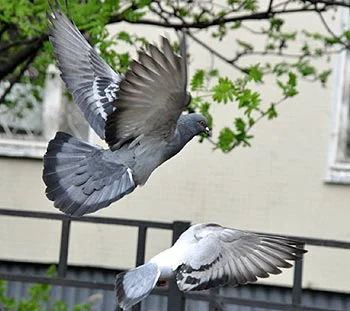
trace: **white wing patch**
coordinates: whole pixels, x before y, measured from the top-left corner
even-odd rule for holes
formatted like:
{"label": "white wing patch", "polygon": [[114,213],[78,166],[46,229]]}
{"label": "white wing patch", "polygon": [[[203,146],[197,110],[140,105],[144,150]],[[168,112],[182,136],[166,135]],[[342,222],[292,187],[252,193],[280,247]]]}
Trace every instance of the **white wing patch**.
{"label": "white wing patch", "polygon": [[134,171],[132,169],[128,168],[127,170],[128,176],[133,185],[134,187],[135,185],[135,184],[132,173]]}
{"label": "white wing patch", "polygon": [[117,98],[117,93],[119,89],[118,85],[119,81],[111,82],[110,79],[101,77],[97,77],[94,79],[93,86],[93,95],[96,100],[95,105],[98,107],[96,108],[104,120],[106,120],[108,115],[111,112],[106,112],[105,108],[108,104],[109,108],[111,103]]}

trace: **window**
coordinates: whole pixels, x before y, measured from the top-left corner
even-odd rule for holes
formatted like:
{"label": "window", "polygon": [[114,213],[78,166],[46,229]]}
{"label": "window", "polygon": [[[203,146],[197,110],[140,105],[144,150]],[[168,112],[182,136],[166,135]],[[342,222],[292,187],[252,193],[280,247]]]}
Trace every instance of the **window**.
{"label": "window", "polygon": [[[350,102],[350,50],[345,50],[338,57],[335,70],[334,71],[335,80],[334,87],[334,95],[332,101],[331,138],[330,142],[328,166],[326,178],[326,182],[342,184],[350,184]],[[342,21],[342,30],[349,29],[350,17],[348,11],[344,9]]]}
{"label": "window", "polygon": [[[0,106],[0,156],[13,156],[22,157],[41,158],[45,153],[48,141],[52,138],[58,130],[61,130],[88,141],[90,137],[90,129],[82,114],[77,106],[65,96],[64,91],[65,90],[57,69],[51,64],[48,69],[48,73],[44,89],[37,89],[38,92],[42,92],[42,102],[37,102],[34,96],[30,95],[32,86],[18,84],[13,87],[12,94],[10,100],[17,104],[14,109],[4,106]],[[1,92],[1,83],[0,85],[0,94]]]}

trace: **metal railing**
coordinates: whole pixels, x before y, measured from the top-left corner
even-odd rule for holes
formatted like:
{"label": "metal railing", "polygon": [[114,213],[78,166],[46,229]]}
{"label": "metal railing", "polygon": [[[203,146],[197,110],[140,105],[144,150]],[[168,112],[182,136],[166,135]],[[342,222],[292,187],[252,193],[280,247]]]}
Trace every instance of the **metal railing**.
{"label": "metal railing", "polygon": [[[11,281],[48,284],[73,287],[106,290],[114,290],[114,284],[84,281],[68,278],[66,276],[68,265],[68,261],[70,230],[71,222],[80,222],[111,225],[138,227],[137,251],[136,256],[136,266],[143,264],[145,257],[145,251],[147,236],[147,228],[154,228],[172,230],[172,243],[174,243],[183,232],[190,226],[190,222],[176,221],[171,223],[151,221],[144,221],[125,219],[88,216],[79,218],[71,217],[61,214],[41,212],[12,210],[10,209],[0,209],[0,216],[22,217],[27,218],[45,219],[61,221],[61,236],[58,263],[58,273],[57,277],[49,277],[33,275],[0,273],[0,279]],[[216,289],[210,290],[210,295],[197,292],[183,293],[178,290],[176,283],[172,281],[167,290],[161,289],[155,289],[153,293],[159,295],[168,295],[167,311],[180,311],[185,310],[185,300],[188,299],[205,301],[209,301],[209,311],[223,310],[222,305],[229,304],[252,307],[267,308],[274,310],[301,311],[344,311],[346,310],[324,309],[302,305],[302,288],[303,260],[298,260],[294,266],[294,272],[292,292],[292,300],[290,304],[281,303],[251,299],[223,297],[219,295]],[[296,236],[283,236],[300,242],[299,248],[307,245],[345,249],[350,249],[350,242],[309,238]],[[133,308],[134,311],[140,311],[140,304]]]}

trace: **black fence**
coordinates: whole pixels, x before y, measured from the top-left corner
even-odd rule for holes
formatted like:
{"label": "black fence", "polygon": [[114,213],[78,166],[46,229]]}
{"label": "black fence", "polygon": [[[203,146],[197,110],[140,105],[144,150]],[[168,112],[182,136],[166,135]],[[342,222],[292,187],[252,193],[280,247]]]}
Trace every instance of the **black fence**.
{"label": "black fence", "polygon": [[[62,214],[28,211],[22,211],[6,209],[0,209],[0,215],[5,216],[54,220],[62,222],[60,248],[58,262],[58,273],[57,277],[48,277],[32,275],[0,273],[0,279],[11,281],[15,281],[33,283],[40,283],[64,286],[106,290],[114,291],[114,284],[83,281],[66,277],[69,247],[70,229],[72,222],[80,222],[134,227],[138,227],[138,234],[136,260],[136,265],[144,264],[147,233],[147,229],[152,228],[172,230],[172,243],[190,226],[189,222],[176,221],[171,223],[148,221],[143,221],[115,218],[93,217],[83,217],[79,218],[69,217]],[[346,309],[335,309],[323,308],[302,305],[302,290],[303,260],[296,262],[294,266],[294,273],[291,303],[280,303],[269,301],[264,301],[251,299],[223,297],[219,294],[217,289],[211,290],[209,295],[198,292],[184,293],[180,292],[177,287],[175,281],[171,282],[168,289],[155,289],[153,293],[159,295],[166,295],[168,298],[167,311],[181,311],[185,310],[185,299],[205,301],[209,301],[209,311],[216,311],[222,310],[224,305],[232,305],[263,308],[273,310],[302,311],[346,311]],[[301,242],[300,247],[307,245],[344,249],[350,249],[350,242],[309,238],[296,236],[284,236]],[[133,308],[133,311],[140,311],[140,304]]]}

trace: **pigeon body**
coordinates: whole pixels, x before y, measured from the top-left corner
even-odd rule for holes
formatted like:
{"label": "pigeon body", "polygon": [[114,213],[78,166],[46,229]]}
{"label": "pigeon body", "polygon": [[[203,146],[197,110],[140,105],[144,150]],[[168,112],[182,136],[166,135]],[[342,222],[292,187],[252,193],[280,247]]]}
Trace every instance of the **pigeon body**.
{"label": "pigeon body", "polygon": [[203,290],[222,285],[236,286],[254,282],[261,278],[265,278],[272,274],[278,274],[282,272],[279,268],[289,268],[293,265],[287,261],[299,260],[306,251],[296,246],[297,242],[285,238],[251,233],[223,227],[216,224],[198,224],[192,226],[180,236],[174,245],[154,257],[146,264],[117,275],[116,282],[116,295],[119,306],[123,309],[127,309],[146,298],[159,281],[168,280],[175,276],[179,289],[186,292],[193,290]]}
{"label": "pigeon body", "polygon": [[58,132],[54,139],[50,141],[44,159],[43,179],[47,187],[46,192],[47,197],[54,202],[54,206],[69,215],[79,216],[99,210],[133,191],[137,186],[145,184],[152,172],[160,165],[175,155],[195,136],[201,133],[210,134],[206,118],[196,113],[182,115],[190,101],[190,95],[186,90],[187,74],[186,61],[174,52],[168,40],[163,37],[161,49],[153,45],[149,46],[148,53],[140,50],[138,60],[132,61],[130,68],[124,76],[117,73],[109,67],[88,43],[76,27],[64,14],[57,3],[55,7],[51,6],[52,13],[48,15],[50,22],[50,39],[62,78],[76,103],[82,111],[86,119],[97,134],[108,143],[109,149],[103,149],[80,140],[66,133]]}

